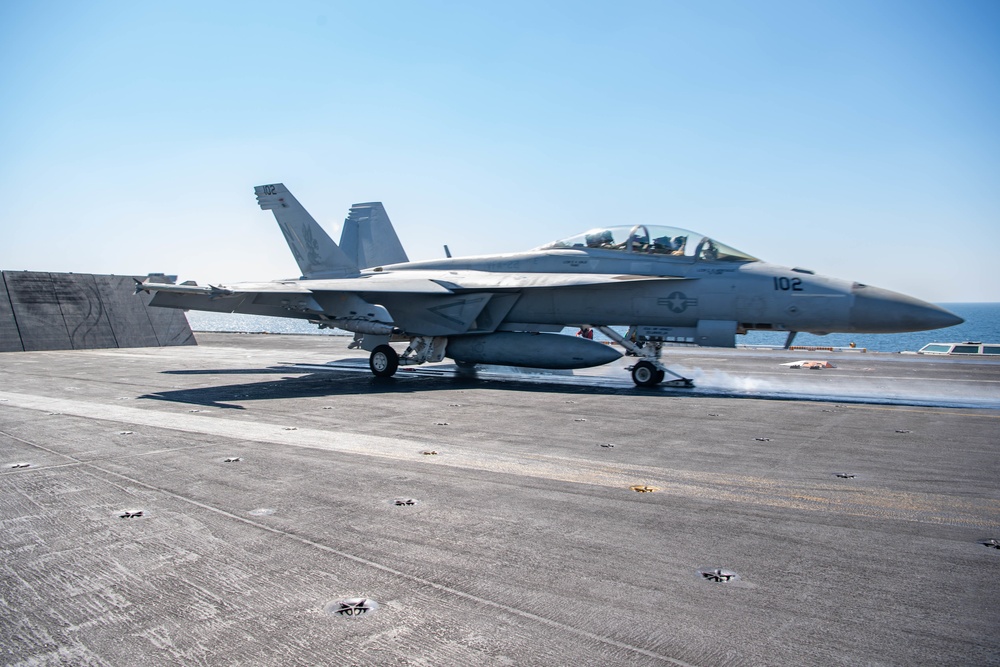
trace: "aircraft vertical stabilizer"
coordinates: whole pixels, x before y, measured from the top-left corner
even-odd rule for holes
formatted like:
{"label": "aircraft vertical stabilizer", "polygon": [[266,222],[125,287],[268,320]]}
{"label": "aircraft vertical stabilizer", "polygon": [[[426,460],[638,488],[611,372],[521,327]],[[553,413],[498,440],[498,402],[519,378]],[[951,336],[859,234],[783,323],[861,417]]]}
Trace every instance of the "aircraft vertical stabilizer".
{"label": "aircraft vertical stabilizer", "polygon": [[359,268],[337,245],[298,201],[291,194],[281,183],[258,186],[254,189],[261,209],[272,211],[305,279],[353,276],[359,274]]}
{"label": "aircraft vertical stabilizer", "polygon": [[340,243],[340,247],[360,268],[364,268],[408,262],[408,258],[395,232],[391,222],[381,202],[355,203],[351,208],[343,227]]}

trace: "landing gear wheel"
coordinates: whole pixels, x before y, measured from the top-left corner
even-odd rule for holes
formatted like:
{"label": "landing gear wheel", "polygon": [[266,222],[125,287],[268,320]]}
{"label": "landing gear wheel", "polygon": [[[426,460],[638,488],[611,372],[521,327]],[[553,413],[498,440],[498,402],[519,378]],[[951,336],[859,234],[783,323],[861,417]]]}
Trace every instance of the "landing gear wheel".
{"label": "landing gear wheel", "polygon": [[660,383],[663,379],[664,375],[663,371],[657,369],[655,365],[648,361],[640,361],[634,365],[631,373],[633,381],[637,386],[644,387],[651,387]]}
{"label": "landing gear wheel", "polygon": [[385,378],[393,376],[398,369],[399,361],[399,355],[391,346],[383,344],[376,347],[371,353],[369,361],[370,368],[375,376]]}
{"label": "landing gear wheel", "polygon": [[455,361],[457,370],[456,376],[462,378],[474,378],[477,374],[477,367],[476,363],[464,361]]}

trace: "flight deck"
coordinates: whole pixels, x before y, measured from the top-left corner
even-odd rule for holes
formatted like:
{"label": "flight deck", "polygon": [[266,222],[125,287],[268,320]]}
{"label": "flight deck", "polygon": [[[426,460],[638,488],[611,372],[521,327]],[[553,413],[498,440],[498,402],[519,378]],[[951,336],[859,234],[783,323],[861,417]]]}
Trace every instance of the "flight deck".
{"label": "flight deck", "polygon": [[[367,352],[346,350],[347,338],[197,333],[198,347],[0,353],[0,605],[0,665],[176,665],[503,665],[1000,664],[1000,361],[877,354],[671,348],[663,361],[696,381],[694,389],[636,388],[625,370],[634,357],[592,369],[542,372],[488,366],[470,378],[449,363],[424,365],[387,379],[370,376]],[[799,360],[827,360],[832,367],[790,367]]]}

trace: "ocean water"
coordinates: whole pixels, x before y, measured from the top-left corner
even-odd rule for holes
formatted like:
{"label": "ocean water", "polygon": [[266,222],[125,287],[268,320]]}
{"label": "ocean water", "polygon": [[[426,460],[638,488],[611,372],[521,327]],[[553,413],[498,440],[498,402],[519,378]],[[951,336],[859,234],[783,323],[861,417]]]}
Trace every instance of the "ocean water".
{"label": "ocean water", "polygon": [[[848,347],[852,341],[859,348],[880,352],[916,351],[930,342],[951,342],[974,341],[1000,343],[1000,303],[953,303],[939,304],[965,319],[963,324],[945,329],[899,334],[831,334],[824,336],[801,333],[795,338],[794,345],[806,346]],[[255,332],[344,336],[354,335],[338,329],[321,329],[303,320],[257,316],[190,311],[186,314],[193,331]],[[737,345],[763,345],[780,346],[784,344],[787,334],[780,332],[754,331],[742,336],[737,336]],[[574,333],[575,329],[567,329],[566,333]]]}
{"label": "ocean water", "polygon": [[217,313],[198,311],[187,311],[186,316],[193,331],[220,332],[301,334],[339,336],[354,336],[351,332],[335,329],[320,329],[315,325],[301,319],[271,317],[252,315]]}

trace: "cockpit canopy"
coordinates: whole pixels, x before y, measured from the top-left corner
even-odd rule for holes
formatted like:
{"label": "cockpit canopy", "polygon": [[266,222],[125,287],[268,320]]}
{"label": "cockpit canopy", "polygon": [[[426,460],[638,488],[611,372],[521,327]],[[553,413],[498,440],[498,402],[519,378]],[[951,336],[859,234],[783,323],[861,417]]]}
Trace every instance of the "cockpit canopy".
{"label": "cockpit canopy", "polygon": [[754,257],[702,235],[679,228],[649,225],[634,225],[592,229],[584,233],[544,245],[536,250],[585,248],[612,250],[631,253],[685,257],[707,261],[730,262],[745,262],[760,261]]}

